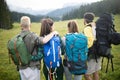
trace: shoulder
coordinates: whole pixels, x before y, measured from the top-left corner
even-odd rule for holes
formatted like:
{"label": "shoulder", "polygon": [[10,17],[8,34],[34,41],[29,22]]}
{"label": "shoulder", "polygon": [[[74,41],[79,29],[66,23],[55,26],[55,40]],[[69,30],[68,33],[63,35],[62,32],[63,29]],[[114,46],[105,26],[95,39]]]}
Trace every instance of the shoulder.
{"label": "shoulder", "polygon": [[40,37],[34,32],[30,32],[27,36],[26,38],[32,41],[34,41],[38,39]]}
{"label": "shoulder", "polygon": [[88,31],[86,32],[91,31],[92,31],[92,27],[91,26],[87,26],[84,28],[84,32]]}
{"label": "shoulder", "polygon": [[84,30],[87,29],[92,29],[92,27],[90,26],[86,26],[84,29]]}
{"label": "shoulder", "polygon": [[37,34],[34,32],[30,32],[29,36],[33,38],[38,38],[39,37],[38,34]]}
{"label": "shoulder", "polygon": [[63,40],[61,41],[66,41],[64,40],[66,39],[64,35],[61,39]]}

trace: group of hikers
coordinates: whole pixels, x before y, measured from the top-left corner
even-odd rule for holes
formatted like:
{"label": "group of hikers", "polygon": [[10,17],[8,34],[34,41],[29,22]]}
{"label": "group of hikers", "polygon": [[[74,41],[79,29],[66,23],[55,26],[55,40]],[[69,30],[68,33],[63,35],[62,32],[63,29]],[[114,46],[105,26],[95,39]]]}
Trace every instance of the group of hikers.
{"label": "group of hikers", "polygon": [[[28,53],[32,55],[31,59],[28,65],[18,65],[17,67],[19,71],[21,80],[40,80],[41,61],[43,58],[43,69],[42,69],[46,80],[54,80],[52,79],[59,80],[63,80],[63,76],[65,75],[65,80],[73,80],[71,79],[78,80],[82,80],[83,75],[85,79],[86,80],[99,80],[99,74],[98,72],[101,68],[101,57],[97,55],[96,56],[88,54],[89,53],[89,49],[93,46],[94,42],[96,39],[96,24],[94,21],[94,17],[95,17],[94,13],[90,12],[86,12],[83,17],[84,17],[84,23],[83,21],[85,28],[84,26],[83,32],[79,32],[77,24],[77,22],[73,20],[70,20],[67,25],[67,29],[68,31],[66,35],[60,38],[58,31],[54,30],[54,23],[52,19],[48,18],[42,19],[41,21],[41,25],[39,37],[36,33],[32,32],[31,31],[31,21],[29,17],[27,16],[22,16],[20,22],[21,30],[20,35],[23,36],[24,40]],[[79,58],[81,58],[82,54],[88,56],[85,58],[83,58],[84,63],[81,64],[80,67],[81,67],[85,65],[87,67],[83,67],[87,70],[83,70],[82,73],[79,73],[79,70],[81,69],[76,70],[76,72],[78,71],[78,73],[73,73],[75,72],[72,73],[72,69],[69,69],[70,64],[69,64],[71,57],[69,57],[69,53],[70,54],[73,52],[68,52],[72,50],[74,51],[73,54],[71,55],[75,55]],[[84,41],[84,45],[86,49],[79,49],[80,50],[80,55],[76,55],[77,53],[75,54],[74,46],[78,45],[78,46],[82,46],[83,43],[82,42],[79,44],[79,41],[77,44],[77,39],[74,40],[75,36],[72,37],[73,41],[72,42],[66,42],[69,41],[70,37],[68,36],[67,35],[71,35],[73,34],[78,35],[78,37],[80,33],[84,38],[83,41]],[[68,48],[68,45],[72,43],[73,42],[73,46],[69,46],[73,48]],[[51,59],[45,57],[49,55],[52,55]],[[110,53],[111,47],[108,47],[110,48],[106,51],[109,53]],[[50,49],[46,49],[51,45],[53,46],[51,47],[50,48]],[[79,61],[77,62],[77,58],[73,60],[75,61],[78,63]],[[57,39],[59,44],[56,43]],[[58,52],[58,55],[56,55],[56,52]],[[62,54],[65,57],[61,57]],[[57,60],[57,62],[53,62],[56,60]],[[52,49],[54,49],[51,51],[49,50]],[[84,51],[82,53],[81,50],[82,50]],[[42,55],[42,57],[38,56],[41,55]],[[48,47],[48,43],[50,44]],[[79,66],[78,64],[77,67],[79,67]],[[80,39],[81,41],[82,41],[82,39]],[[34,46],[37,45],[37,47]],[[58,58],[55,57],[57,56]],[[72,63],[71,66],[73,65]],[[82,38],[81,36],[80,38]],[[54,50],[55,48],[55,52]],[[54,54],[51,54],[52,53]]]}

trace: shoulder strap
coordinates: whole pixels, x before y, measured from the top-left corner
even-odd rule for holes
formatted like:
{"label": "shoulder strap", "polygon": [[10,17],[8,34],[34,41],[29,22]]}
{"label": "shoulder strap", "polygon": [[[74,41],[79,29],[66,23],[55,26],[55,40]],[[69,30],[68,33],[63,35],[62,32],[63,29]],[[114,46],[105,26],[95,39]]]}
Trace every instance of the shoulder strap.
{"label": "shoulder strap", "polygon": [[85,29],[84,27],[83,32],[84,35],[84,30],[88,27],[93,28],[91,26],[87,25],[85,25]]}
{"label": "shoulder strap", "polygon": [[58,35],[58,36],[60,40],[60,42],[61,52],[63,56],[65,52],[65,47],[62,41],[61,36]]}
{"label": "shoulder strap", "polygon": [[91,23],[90,23],[85,26],[87,27],[92,27]]}
{"label": "shoulder strap", "polygon": [[[91,27],[92,33],[93,34],[92,26],[86,26],[84,29],[89,27],[90,29]],[[83,32],[84,34],[84,31]]]}
{"label": "shoulder strap", "polygon": [[[31,52],[31,55],[36,47],[38,49],[38,44],[36,43],[33,48]],[[37,42],[38,38],[36,38],[35,42]],[[39,50],[37,50],[37,51],[38,51]]]}
{"label": "shoulder strap", "polygon": [[20,33],[19,36],[20,36],[24,39],[27,35],[31,33],[32,32],[26,32],[26,33],[22,35]]}

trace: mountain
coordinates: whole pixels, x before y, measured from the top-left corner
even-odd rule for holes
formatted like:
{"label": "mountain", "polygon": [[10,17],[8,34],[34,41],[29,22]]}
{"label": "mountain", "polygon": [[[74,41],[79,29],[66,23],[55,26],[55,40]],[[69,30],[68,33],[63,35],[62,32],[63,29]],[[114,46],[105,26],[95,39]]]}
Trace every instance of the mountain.
{"label": "mountain", "polygon": [[58,9],[55,10],[50,12],[47,14],[46,15],[46,16],[53,17],[57,17],[61,19],[63,15],[71,11],[72,10],[73,10],[80,7],[80,5],[76,5],[74,6],[69,6]]}
{"label": "mountain", "polygon": [[46,10],[34,10],[30,8],[25,8],[13,5],[8,4],[10,5],[8,5],[10,10],[13,11],[17,12],[30,14],[33,15],[44,15],[52,17],[57,17],[55,16],[61,17],[64,13],[68,12],[77,7],[81,5],[79,4],[80,5],[73,3],[75,4],[69,4],[71,3],[67,4],[64,4],[63,8],[51,10],[52,9]]}
{"label": "mountain", "polygon": [[24,8],[16,6],[10,5],[8,5],[11,12],[12,10],[12,12],[15,11],[16,12],[29,14],[34,15],[45,15],[53,10],[34,10],[30,8]]}
{"label": "mountain", "polygon": [[75,4],[71,3],[73,4],[70,3],[68,4],[66,4],[62,7],[64,8],[61,8],[53,10],[34,10],[30,8],[25,8],[12,5],[8,5],[11,12],[15,12],[29,14],[35,16],[42,16],[49,17],[55,20],[61,20],[62,16],[67,13],[70,12],[70,11],[80,7],[80,5],[83,5],[81,4],[77,4],[73,3]]}

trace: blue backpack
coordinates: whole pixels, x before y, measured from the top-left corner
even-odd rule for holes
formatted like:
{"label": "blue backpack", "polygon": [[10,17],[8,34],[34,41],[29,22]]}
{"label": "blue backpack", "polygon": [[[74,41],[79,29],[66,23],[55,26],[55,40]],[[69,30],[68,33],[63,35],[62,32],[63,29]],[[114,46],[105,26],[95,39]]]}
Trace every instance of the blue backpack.
{"label": "blue backpack", "polygon": [[55,68],[60,66],[61,56],[60,58],[61,52],[61,43],[60,45],[61,40],[60,42],[60,37],[58,36],[53,36],[50,41],[45,44],[44,44],[43,48],[44,46],[44,62],[48,68]]}
{"label": "blue backpack", "polygon": [[66,48],[66,54],[68,59],[67,64],[69,71],[73,74],[78,75],[85,74],[87,70],[87,62],[86,64],[87,58],[88,49],[87,44],[87,37],[85,36],[81,33],[70,33],[72,34],[68,34],[65,36],[66,40],[66,45],[65,50]]}

